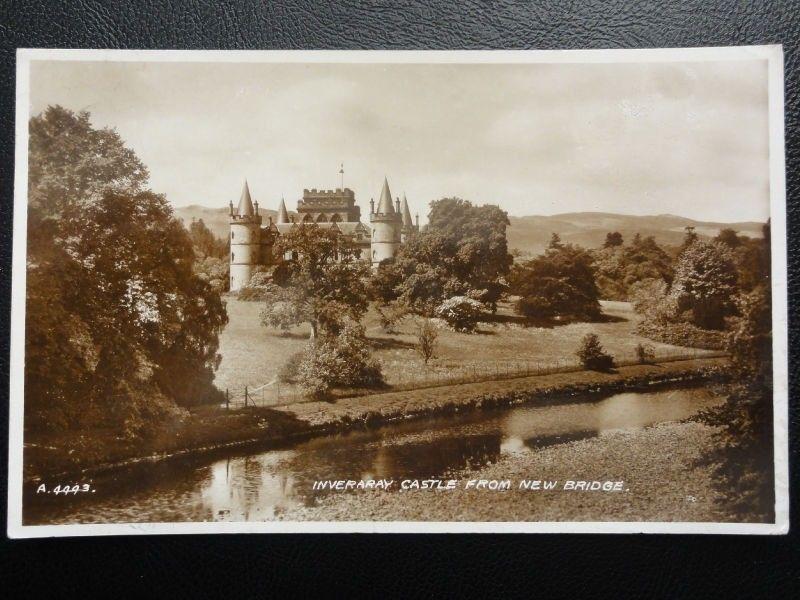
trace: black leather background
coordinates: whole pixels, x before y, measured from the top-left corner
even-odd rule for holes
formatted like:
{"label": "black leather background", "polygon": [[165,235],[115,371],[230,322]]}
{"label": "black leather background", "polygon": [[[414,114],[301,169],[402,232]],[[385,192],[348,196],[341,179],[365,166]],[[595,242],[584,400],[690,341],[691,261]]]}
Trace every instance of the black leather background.
{"label": "black leather background", "polygon": [[[129,593],[187,598],[209,595],[273,597],[282,589],[343,596],[363,587],[376,594],[424,595],[480,593],[493,596],[604,595],[621,598],[661,596],[798,597],[797,534],[786,537],[614,536],[236,536],[152,537],[3,541],[0,553],[0,596],[26,598],[99,593],[105,596]],[[0,303],[0,430],[7,432],[8,339],[13,170],[14,51],[16,47],[268,49],[285,48],[481,49],[486,48],[633,48],[783,43],[786,63],[786,114],[792,363],[797,356],[796,331],[798,281],[794,273],[798,252],[798,48],[800,8],[796,2],[698,1],[644,1],[448,2],[440,0],[412,3],[396,1],[366,2],[225,2],[220,0],[113,2],[90,1],[38,2],[0,0]],[[795,369],[791,369],[791,466],[796,465],[798,419]],[[2,457],[0,479],[5,490],[6,464]],[[796,494],[792,500],[793,515],[799,511]]]}

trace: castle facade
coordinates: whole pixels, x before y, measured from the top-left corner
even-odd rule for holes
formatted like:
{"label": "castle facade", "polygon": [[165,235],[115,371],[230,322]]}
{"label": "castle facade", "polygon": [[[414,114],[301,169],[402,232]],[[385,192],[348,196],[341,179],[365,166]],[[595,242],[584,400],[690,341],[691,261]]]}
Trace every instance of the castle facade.
{"label": "castle facade", "polygon": [[388,182],[385,178],[376,211],[374,199],[370,200],[369,226],[361,221],[361,209],[355,202],[354,192],[348,188],[338,188],[334,190],[304,189],[302,198],[297,202],[297,215],[289,215],[284,200],[280,202],[276,219],[268,216],[268,222],[264,225],[257,201],[253,201],[246,181],[236,211],[231,201],[229,205],[230,241],[230,291],[237,291],[248,284],[257,267],[275,264],[277,258],[273,251],[275,239],[293,228],[311,225],[336,229],[353,241],[359,249],[361,259],[369,262],[375,267],[384,259],[393,258],[408,236],[419,231],[418,215],[413,223],[406,196],[392,200]]}

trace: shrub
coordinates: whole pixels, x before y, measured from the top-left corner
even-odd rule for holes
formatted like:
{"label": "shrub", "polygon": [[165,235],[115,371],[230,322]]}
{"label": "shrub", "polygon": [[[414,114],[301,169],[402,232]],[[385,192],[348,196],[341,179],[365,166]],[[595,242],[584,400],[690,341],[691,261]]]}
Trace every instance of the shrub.
{"label": "shrub", "polygon": [[266,292],[264,288],[257,287],[243,286],[239,291],[237,295],[237,299],[244,301],[251,301],[256,302],[266,300]]}
{"label": "shrub", "polygon": [[273,284],[271,283],[272,277],[271,273],[265,270],[264,267],[257,267],[247,284],[240,289],[238,293],[238,299],[245,301],[264,301],[267,297],[267,293]]}
{"label": "shrub", "polygon": [[297,379],[302,389],[313,396],[323,396],[333,388],[340,387],[378,387],[384,383],[383,377],[379,363],[370,356],[363,328],[360,324],[348,322],[342,328],[338,335],[327,333],[309,342],[303,352],[297,368]]}
{"label": "shrub", "polygon": [[434,357],[436,341],[438,334],[437,328],[430,319],[425,319],[420,324],[418,330],[418,342],[416,348],[417,352],[423,359],[426,366],[430,359]]}
{"label": "shrub", "polygon": [[644,320],[637,326],[636,333],[658,342],[687,347],[714,350],[725,350],[727,343],[727,335],[725,331],[705,330],[685,322],[674,323],[651,320]]}
{"label": "shrub", "polygon": [[635,352],[638,364],[652,364],[655,360],[655,352],[653,346],[649,344],[644,344],[640,343],[636,345]]}
{"label": "shrub", "polygon": [[436,308],[436,314],[441,318],[452,328],[456,331],[467,333],[474,332],[478,322],[483,312],[483,305],[476,300],[465,296],[454,296],[443,302]]}
{"label": "shrub", "polygon": [[613,357],[604,351],[597,335],[592,332],[584,336],[576,353],[583,366],[588,369],[602,371],[607,371],[614,367],[614,362]]}

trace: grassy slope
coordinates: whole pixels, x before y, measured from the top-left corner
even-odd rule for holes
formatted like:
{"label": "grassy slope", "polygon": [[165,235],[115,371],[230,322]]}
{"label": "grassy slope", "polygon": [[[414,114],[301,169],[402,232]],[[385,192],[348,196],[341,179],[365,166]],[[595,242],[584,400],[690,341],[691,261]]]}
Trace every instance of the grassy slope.
{"label": "grassy slope", "polygon": [[[603,302],[604,310],[610,321],[600,323],[576,323],[549,328],[537,327],[524,327],[516,323],[485,323],[480,326],[479,333],[470,335],[441,329],[437,346],[437,356],[427,369],[415,351],[415,322],[410,318],[401,323],[396,334],[389,335],[381,331],[375,312],[370,311],[365,318],[365,326],[376,356],[382,363],[389,384],[406,383],[414,377],[429,377],[435,374],[475,368],[486,370],[512,368],[524,362],[531,365],[552,366],[576,361],[574,354],[581,338],[588,332],[597,333],[604,347],[619,360],[631,360],[637,343],[651,343],[658,357],[687,350],[670,345],[655,343],[636,335],[633,331],[640,317],[631,310],[630,304],[621,302]],[[230,297],[228,304],[230,322],[221,336],[222,363],[217,373],[216,384],[220,389],[260,386],[272,380],[289,355],[300,350],[306,342],[310,329],[306,326],[298,327],[287,337],[282,337],[279,331],[263,327],[259,321],[260,303],[239,301]],[[511,317],[510,306],[501,306],[499,316]]]}

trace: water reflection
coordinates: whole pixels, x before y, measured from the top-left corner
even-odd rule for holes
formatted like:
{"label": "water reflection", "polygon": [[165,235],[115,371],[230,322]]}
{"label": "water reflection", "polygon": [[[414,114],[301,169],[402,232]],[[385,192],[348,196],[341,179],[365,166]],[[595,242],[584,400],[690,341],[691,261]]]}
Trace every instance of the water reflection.
{"label": "water reflection", "polygon": [[641,428],[659,422],[683,419],[720,400],[708,389],[699,388],[640,393],[619,394],[597,401],[544,406],[523,406],[514,409],[427,420],[366,431],[309,440],[284,450],[231,454],[219,460],[196,457],[137,468],[96,479],[94,484],[99,493],[91,498],[46,498],[31,496],[25,500],[25,523],[202,521],[207,520],[256,521],[273,519],[294,506],[312,504],[329,491],[312,491],[313,481],[333,479],[416,479],[457,477],[460,472],[493,463],[503,454],[534,452],[547,446],[595,436],[617,429]]}

